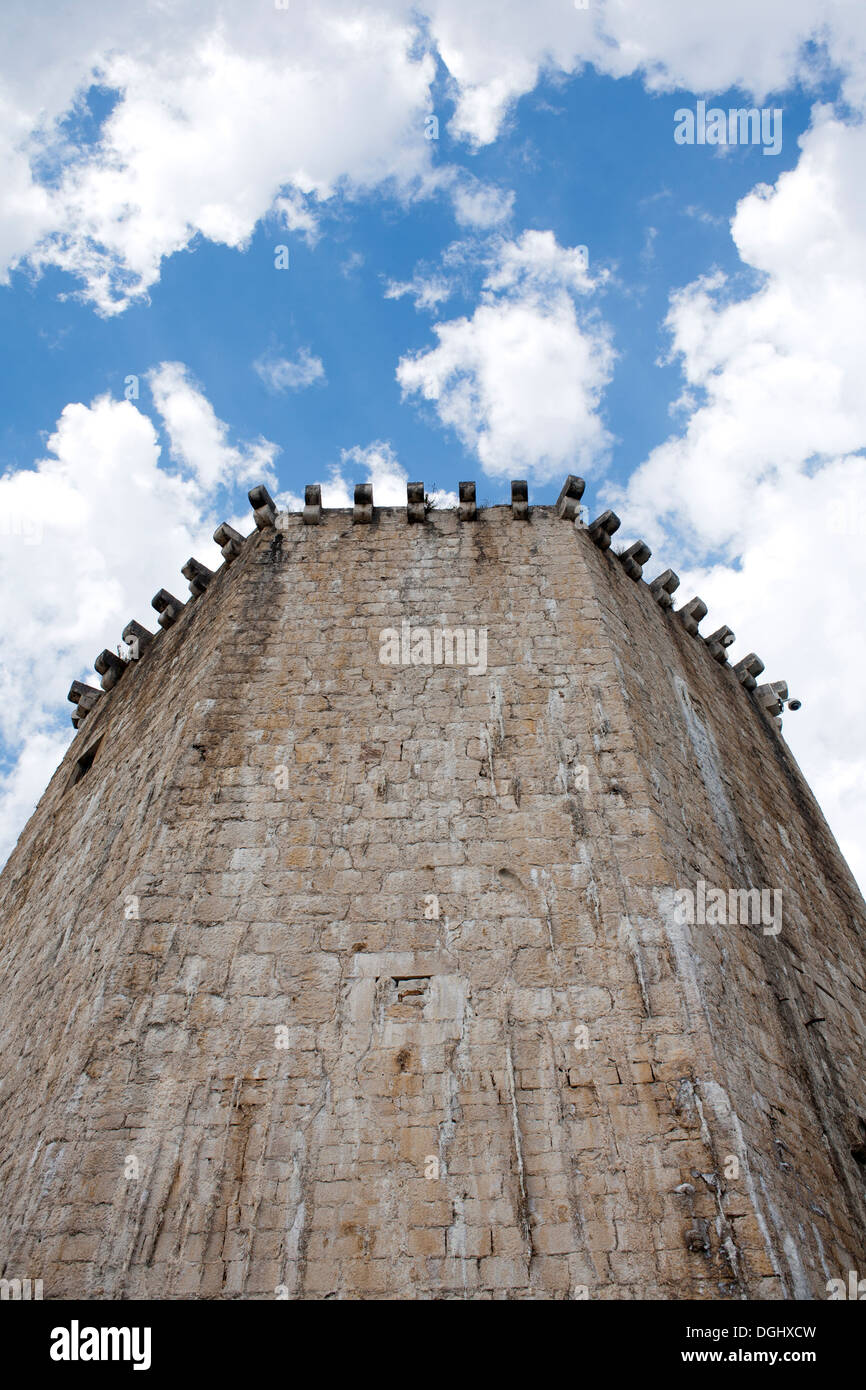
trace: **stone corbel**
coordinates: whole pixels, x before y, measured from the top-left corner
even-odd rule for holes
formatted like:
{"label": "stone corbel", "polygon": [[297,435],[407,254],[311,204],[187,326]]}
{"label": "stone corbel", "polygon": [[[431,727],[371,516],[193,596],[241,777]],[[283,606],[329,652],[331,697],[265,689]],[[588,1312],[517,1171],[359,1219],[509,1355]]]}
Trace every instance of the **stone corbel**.
{"label": "stone corbel", "polygon": [[697,636],[700,621],[705,617],[708,611],[706,604],[699,597],[695,597],[690,600],[678,611],[678,615],[681,619],[686,630],[691,636]]}
{"label": "stone corbel", "polygon": [[113,688],[124,673],[126,668],[126,663],[118,656],[106,648],[95,658],[94,667],[101,677],[101,685],[103,690],[107,692]]}
{"label": "stone corbel", "polygon": [[513,519],[529,520],[528,485],[527,480],[517,480],[511,482],[511,507]]}
{"label": "stone corbel", "polygon": [[459,482],[458,488],[459,494],[458,519],[464,522],[476,520],[477,515],[476,498],[476,483],[469,481]]}
{"label": "stone corbel", "polygon": [[678,575],[672,569],[667,569],[649,584],[651,594],[657,603],[665,610],[670,610],[673,605],[673,593],[679,588],[680,582]]}
{"label": "stone corbel", "polygon": [[755,698],[760,706],[769,716],[776,718],[781,715],[785,703],[788,699],[788,684],[784,680],[760,685],[754,690]]}
{"label": "stone corbel", "polygon": [[610,548],[612,535],[618,530],[621,524],[619,517],[611,510],[607,510],[588,525],[587,531],[595,545],[600,549],[605,551]]}
{"label": "stone corbel", "polygon": [[164,589],[161,589],[152,599],[152,606],[159,615],[158,624],[165,630],[175,623],[186,604]]}
{"label": "stone corbel", "polygon": [[424,523],[426,519],[426,511],[423,482],[409,482],[407,486],[407,522],[414,523]]}
{"label": "stone corbel", "polygon": [[240,554],[244,539],[242,535],[224,521],[218,526],[213,534],[213,541],[221,547],[221,552],[226,563],[230,564]]}
{"label": "stone corbel", "polygon": [[318,483],[305,486],[305,504],[303,510],[303,521],[305,525],[321,525],[322,514],[321,487]]}
{"label": "stone corbel", "polygon": [[373,517],[373,483],[362,483],[355,486],[354,493],[353,524],[371,524]]}
{"label": "stone corbel", "polygon": [[122,639],[130,649],[131,660],[139,660],[144,654],[146,649],[154,639],[154,634],[136,621],[132,620],[123,628]]}
{"label": "stone corbel", "polygon": [[562,519],[573,522],[579,518],[581,499],[585,489],[585,480],[575,475],[569,475],[566,479],[555,505],[556,514]]}
{"label": "stone corbel", "polygon": [[67,696],[68,701],[76,705],[76,709],[71,717],[73,724],[77,728],[103,696],[103,691],[74,679]]}
{"label": "stone corbel", "polygon": [[764,671],[764,664],[755,653],[750,653],[734,665],[733,669],[738,679],[748,691],[755,691],[757,684],[756,677]]}
{"label": "stone corbel", "polygon": [[705,639],[709,652],[716,661],[724,665],[727,661],[727,650],[735,640],[735,634],[728,626],[722,626]]}
{"label": "stone corbel", "polygon": [[276,522],[276,506],[267,489],[264,485],[257,485],[248,492],[248,498],[253,510],[256,527],[260,530],[274,527]]}
{"label": "stone corbel", "polygon": [[643,571],[643,566],[651,557],[652,552],[645,542],[637,541],[625,550],[619,558],[627,575],[635,582],[641,579]]}
{"label": "stone corbel", "polygon": [[191,595],[195,598],[200,597],[205,591],[214,576],[214,572],[198,561],[191,557],[183,567],[181,573],[189,582],[189,588]]}

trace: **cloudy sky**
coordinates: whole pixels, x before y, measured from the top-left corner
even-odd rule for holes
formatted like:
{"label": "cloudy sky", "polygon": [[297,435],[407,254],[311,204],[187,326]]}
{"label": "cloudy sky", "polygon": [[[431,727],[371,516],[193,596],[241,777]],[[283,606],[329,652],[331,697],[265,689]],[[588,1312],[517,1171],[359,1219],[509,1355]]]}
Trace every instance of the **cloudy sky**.
{"label": "cloudy sky", "polygon": [[[733,660],[753,649],[803,703],[784,731],[861,883],[866,881],[866,732],[861,721],[866,570],[866,10],[861,0],[730,0],[722,7],[677,0],[365,0],[82,0],[49,6],[4,0],[0,54],[0,393],[0,859],[7,854],[72,735],[66,691],[132,616],[153,626],[150,597],[160,587],[186,592],[179,570],[191,553],[216,568],[212,531],[223,518],[251,530],[246,488],[265,480],[284,505],[295,506],[306,482],[322,481],[326,505],[348,505],[352,483],[372,478],[378,503],[404,503],[406,478],[421,479],[446,505],[460,478],[476,478],[479,502],[505,501],[511,477],[528,477],[532,502],[552,502],[567,471],[585,476],[590,511],[616,507],[626,540],[644,536],[655,549],[649,577],[669,563],[710,607],[703,631],[727,622],[738,634]],[[774,113],[782,144],[678,143],[676,113],[702,102],[720,110],[752,105]]]}

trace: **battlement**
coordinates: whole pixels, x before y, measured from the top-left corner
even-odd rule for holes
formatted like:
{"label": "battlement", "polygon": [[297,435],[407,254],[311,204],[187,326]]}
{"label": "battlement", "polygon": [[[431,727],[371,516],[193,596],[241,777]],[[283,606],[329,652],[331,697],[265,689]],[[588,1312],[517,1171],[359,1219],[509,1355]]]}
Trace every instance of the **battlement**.
{"label": "battlement", "polygon": [[[409,482],[405,507],[375,505],[372,483],[355,484],[352,508],[323,508],[320,484],[307,485],[301,512],[281,512],[263,483],[248,491],[256,529],[245,538],[225,521],[216,528],[213,539],[220,546],[224,563],[216,573],[192,556],[180,571],[188,583],[191,599],[184,601],[162,588],[151,600],[161,632],[154,633],[133,619],[123,628],[122,639],[128,650],[128,657],[104,648],[93,663],[101,678],[101,690],[73,680],[67,699],[76,706],[71,719],[77,730],[132,665],[146,658],[163,632],[178,622],[188,605],[203,598],[213,579],[236,561],[248,543],[261,532],[286,533],[296,526],[322,526],[332,517],[351,521],[352,526],[374,526],[377,519],[404,514],[407,524],[424,526],[439,513],[430,503],[422,482]],[[553,506],[530,506],[526,479],[511,482],[511,502],[487,508],[478,508],[475,481],[459,482],[458,507],[446,510],[456,515],[459,524],[471,525],[496,514],[507,520],[531,524],[533,514],[555,515],[617,564],[635,585],[643,585],[664,613],[682,624],[686,632],[702,644],[711,660],[731,671],[756,709],[780,731],[782,708],[799,709],[798,700],[790,700],[785,680],[758,685],[757,677],[764,671],[764,663],[753,651],[731,666],[726,655],[736,636],[726,625],[705,636],[698,628],[709,610],[698,595],[675,609],[673,596],[681,584],[678,575],[669,568],[650,581],[644,580],[644,569],[653,552],[642,539],[618,551],[611,543],[622,522],[615,512],[607,509],[590,522],[583,521],[581,501],[585,488],[584,479],[569,474]]]}

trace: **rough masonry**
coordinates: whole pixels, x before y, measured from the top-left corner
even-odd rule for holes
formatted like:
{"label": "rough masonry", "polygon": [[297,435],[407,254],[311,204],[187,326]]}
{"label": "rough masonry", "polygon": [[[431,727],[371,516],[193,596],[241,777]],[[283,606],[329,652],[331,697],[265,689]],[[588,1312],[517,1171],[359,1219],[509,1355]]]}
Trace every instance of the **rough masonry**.
{"label": "rough masonry", "polygon": [[[43,1279],[45,1298],[766,1299],[826,1297],[827,1281],[866,1268],[865,904],[779,729],[785,682],[759,686],[760,659],[728,665],[729,629],[702,637],[700,598],[675,609],[676,574],[646,582],[643,542],[615,554],[615,514],[580,522],[581,480],[569,479],[556,507],[533,507],[519,482],[510,507],[477,508],[473,484],[461,484],[459,509],[430,511],[419,483],[403,508],[379,508],[363,484],[350,511],[328,511],[309,487],[303,514],[279,514],[264,488],[253,489],[254,533],[218,528],[225,563],[215,573],[190,560],[188,600],[159,590],[157,635],[135,620],[123,631],[132,660],[101,653],[102,690],[73,684],[77,734],[0,878],[0,1277]],[[701,882],[726,890],[774,890],[782,896],[782,925],[684,923],[674,895]],[[485,630],[487,666],[382,662],[382,631]]]}

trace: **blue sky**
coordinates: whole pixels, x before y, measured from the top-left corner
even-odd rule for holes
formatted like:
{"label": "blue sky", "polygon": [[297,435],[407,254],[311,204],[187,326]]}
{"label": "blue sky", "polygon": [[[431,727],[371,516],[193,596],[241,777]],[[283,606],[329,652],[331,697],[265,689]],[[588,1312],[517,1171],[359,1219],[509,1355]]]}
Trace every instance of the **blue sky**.
{"label": "blue sky", "polygon": [[[754,649],[804,703],[784,729],[856,871],[866,876],[859,835],[866,803],[866,756],[849,635],[861,626],[866,428],[866,206],[863,189],[866,19],[844,0],[734,0],[722,20],[684,0],[536,4],[402,0],[224,4],[80,1],[48,27],[13,0],[0,76],[0,307],[0,605],[0,852],[7,853],[72,734],[64,692],[133,615],[152,623],[149,597],[161,585],[183,591],[179,568],[190,553],[217,565],[210,532],[225,517],[250,530],[246,488],[262,479],[291,507],[308,481],[328,482],[336,505],[353,482],[373,477],[379,501],[397,501],[408,477],[450,495],[463,477],[477,480],[479,500],[505,500],[510,477],[529,477],[531,501],[551,502],[569,470],[586,476],[589,509],[617,506],[626,540],[640,535],[710,607],[705,632],[726,621],[741,635],[732,658]],[[760,145],[675,144],[675,112],[703,101],[722,110],[750,105],[782,112],[782,152],[767,156]],[[274,267],[279,245],[289,247],[289,269]]]}
{"label": "blue sky", "polygon": [[[51,269],[34,282],[22,269],[2,292],[5,329],[2,342],[3,468],[29,467],[64,406],[107,391],[121,398],[126,377],[166,360],[184,362],[238,439],[264,435],[282,450],[275,466],[281,486],[295,490],[339,461],[341,450],[377,438],[388,440],[414,477],[448,490],[479,470],[472,451],[402,395],[394,373],[400,357],[429,347],[431,314],[417,312],[410,299],[385,299],[387,282],[410,280],[419,262],[435,269],[446,246],[468,237],[446,199],[432,198],[405,204],[383,191],[370,198],[338,197],[325,209],[316,245],[281,228],[277,217],[264,218],[242,251],[199,240],[166,263],[148,298],[117,317],[101,318],[71,296],[70,277]],[[605,266],[612,276],[598,303],[612,330],[618,365],[604,397],[603,414],[615,441],[603,469],[621,481],[671,430],[669,410],[682,388],[678,364],[664,361],[671,342],[663,325],[671,292],[717,265],[732,277],[733,293],[749,288],[755,273],[740,264],[728,225],[739,198],[797,163],[797,139],[808,126],[812,102],[795,90],[785,96],[781,155],[764,157],[761,146],[730,146],[721,153],[673,144],[674,110],[696,101],[690,92],[648,94],[639,78],[615,80],[591,71],[545,80],[517,103],[496,143],[475,152],[449,136],[447,122],[454,109],[439,81],[432,109],[439,112],[440,137],[429,142],[435,163],[461,167],[477,179],[514,193],[513,216],[492,233],[499,237],[507,228],[551,230],[561,246],[586,245],[592,268]],[[304,391],[270,392],[252,367],[265,353],[293,359],[305,348],[322,360],[328,383]],[[448,319],[472,312],[481,278],[470,273],[446,305]],[[499,501],[507,495],[507,482],[479,479],[479,493]],[[712,99],[721,108],[749,105],[748,95],[731,89]],[[112,107],[104,90],[91,89],[84,98],[104,116]],[[555,480],[532,488],[536,502],[551,501],[560,485]],[[274,249],[289,246],[289,270],[276,271]],[[91,142],[99,133],[92,122],[78,122]],[[149,410],[148,391],[141,386],[141,409]]]}

